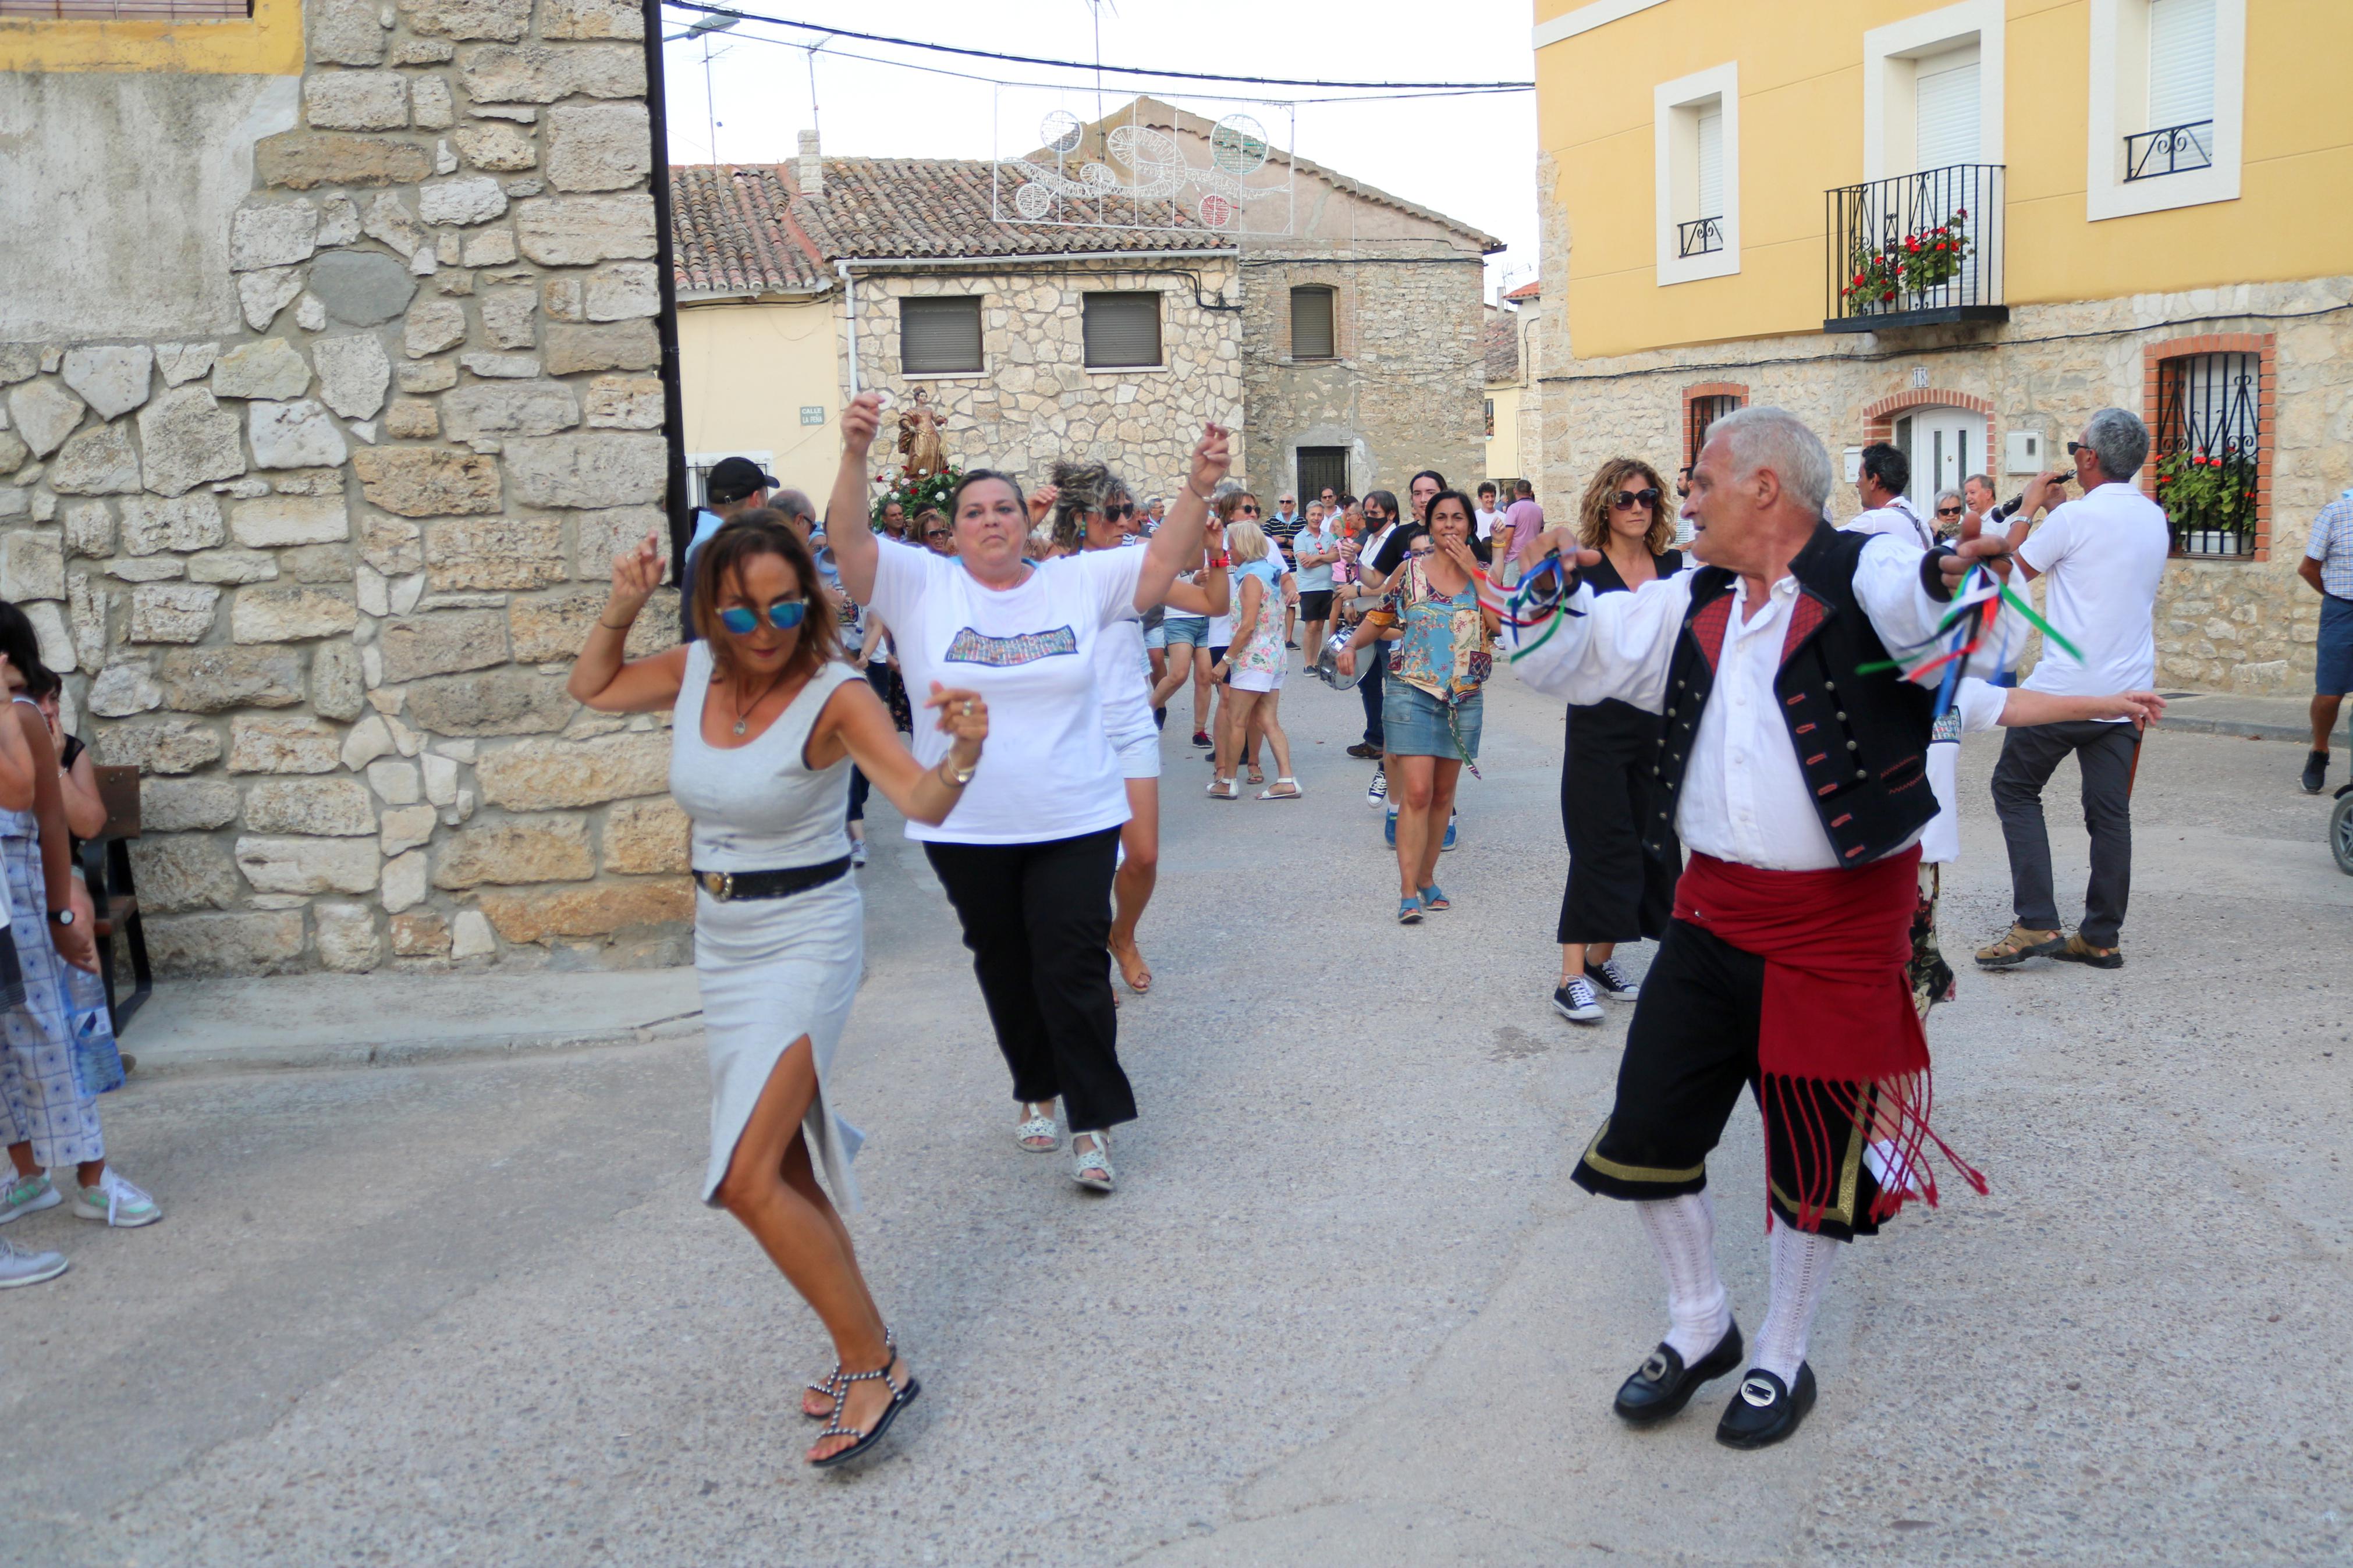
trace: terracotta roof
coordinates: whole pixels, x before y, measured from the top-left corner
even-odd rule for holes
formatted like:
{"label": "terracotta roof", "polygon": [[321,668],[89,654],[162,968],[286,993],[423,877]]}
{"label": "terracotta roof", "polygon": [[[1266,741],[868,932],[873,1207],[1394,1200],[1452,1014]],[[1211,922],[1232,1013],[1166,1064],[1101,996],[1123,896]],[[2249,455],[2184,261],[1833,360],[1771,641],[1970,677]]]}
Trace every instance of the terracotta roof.
{"label": "terracotta roof", "polygon": [[1505,293],[1503,297],[1505,300],[1517,301],[1540,298],[1538,281],[1531,281]]}
{"label": "terracotta roof", "polygon": [[977,160],[826,158],[823,193],[812,197],[798,191],[796,162],[757,166],[682,165],[670,169],[678,288],[685,293],[789,292],[829,287],[834,260],[907,257],[988,257],[1232,247],[1232,242],[1178,213],[1176,225],[1153,229],[1115,229],[998,222],[992,215],[992,163]]}
{"label": "terracotta roof", "polygon": [[1519,378],[1518,324],[1512,312],[1493,310],[1485,324],[1484,340],[1485,380],[1490,384],[1516,382]]}

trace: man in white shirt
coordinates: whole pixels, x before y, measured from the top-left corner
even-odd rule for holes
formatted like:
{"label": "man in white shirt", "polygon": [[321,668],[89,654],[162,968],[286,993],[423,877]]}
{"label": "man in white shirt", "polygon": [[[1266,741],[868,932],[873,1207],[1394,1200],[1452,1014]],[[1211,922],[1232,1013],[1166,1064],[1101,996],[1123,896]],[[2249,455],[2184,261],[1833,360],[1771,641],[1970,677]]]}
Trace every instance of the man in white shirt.
{"label": "man in white shirt", "polygon": [[[2118,721],[2084,721],[2010,730],[1993,775],[1992,794],[2007,842],[2013,882],[2014,925],[1976,956],[1986,968],[2009,967],[2042,955],[2105,969],[2122,967],[2117,943],[2128,898],[2131,858],[2130,793],[2140,738],[2137,726]],[[2070,448],[2083,497],[2056,506],[2015,551],[2024,580],[2048,576],[2044,615],[2052,629],[2077,651],[2072,655],[2048,639],[2023,689],[2064,696],[2092,696],[2149,688],[2155,678],[2153,605],[2169,552],[2170,536],[2163,510],[2130,482],[2148,453],[2148,433],[2139,416],[2113,406],[2095,412]],[[2062,936],[2041,793],[2060,762],[2072,753],[2079,763],[2085,822],[2090,834],[2090,870],[2081,923],[2073,936]],[[2063,473],[2038,477],[2026,490],[2020,517],[2030,519],[2063,491]]]}
{"label": "man in white shirt", "polygon": [[[1641,986],[1610,1111],[1572,1175],[1588,1191],[1633,1202],[1667,1279],[1670,1333],[1620,1389],[1614,1408],[1630,1424],[1651,1425],[1680,1412],[1701,1384],[1743,1365],[1743,1345],[1715,1259],[1705,1163],[1744,1089],[1752,1085],[1765,1113],[1773,1293],[1746,1376],[1716,1430],[1719,1442],[1748,1449],[1793,1434],[1815,1397],[1806,1341],[1840,1241],[1872,1233],[1912,1197],[1936,1197],[1926,1163],[1928,1053],[1906,975],[1922,835],[1936,810],[1926,767],[1940,670],[1914,684],[1890,668],[1891,652],[1928,642],[1977,562],[2006,571],[2006,540],[1977,535],[1927,552],[1901,539],[1840,532],[1820,521],[1832,474],[1823,444],[1787,410],[1750,406],[1715,422],[1694,468],[1687,503],[1699,567],[1620,594],[1577,586],[1559,622],[1522,631],[1516,672],[1542,692],[1577,704],[1615,699],[1661,715],[1657,804],[1645,847],[1663,853],[1670,822],[1691,851],[1668,932]],[[1598,565],[1567,529],[1543,534],[1522,559]],[[1963,669],[1991,668],[1982,650]]]}
{"label": "man in white shirt", "polygon": [[1885,534],[1925,550],[1934,544],[1933,531],[1920,517],[1905,494],[1911,477],[1908,458],[1898,448],[1883,441],[1863,447],[1856,488],[1863,510],[1843,527],[1852,531]]}
{"label": "man in white shirt", "polygon": [[1482,542],[1489,541],[1495,528],[1504,521],[1504,513],[1496,504],[1500,493],[1494,481],[1482,481],[1477,489],[1477,504],[1474,515],[1475,538]]}

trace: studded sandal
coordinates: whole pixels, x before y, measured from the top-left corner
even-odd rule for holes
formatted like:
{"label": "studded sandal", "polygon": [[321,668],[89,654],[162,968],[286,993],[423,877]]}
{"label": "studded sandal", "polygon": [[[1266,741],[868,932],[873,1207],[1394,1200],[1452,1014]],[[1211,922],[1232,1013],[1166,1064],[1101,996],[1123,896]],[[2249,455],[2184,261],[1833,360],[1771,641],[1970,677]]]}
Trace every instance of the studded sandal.
{"label": "studded sandal", "polygon": [[[890,1379],[890,1369],[899,1362],[894,1352],[883,1368],[867,1372],[838,1373],[837,1381],[843,1393],[838,1399],[835,1416],[819,1435],[819,1441],[837,1436],[850,1436],[858,1439],[852,1445],[832,1454],[807,1461],[814,1468],[828,1468],[846,1463],[871,1452],[877,1446],[896,1418],[921,1393],[921,1384],[911,1373],[903,1384]],[[847,1386],[854,1382],[881,1379],[893,1395],[871,1428],[863,1430],[841,1425],[839,1415],[846,1404]]]}
{"label": "studded sandal", "polygon": [[[835,1402],[833,1408],[822,1411],[809,1409],[805,1398],[801,1407],[803,1416],[814,1420],[828,1420],[839,1406],[840,1397],[839,1383],[844,1373],[838,1359],[832,1370],[822,1382],[805,1385],[807,1391],[831,1399]],[[886,1324],[885,1334],[886,1352],[895,1357],[895,1334]]]}
{"label": "studded sandal", "polygon": [[1055,1152],[1060,1146],[1060,1133],[1052,1110],[1052,1101],[1043,1102],[1023,1102],[1023,1108],[1029,1115],[1017,1126],[1015,1136],[1018,1146],[1027,1152],[1043,1153]]}
{"label": "studded sandal", "polygon": [[[1072,1138],[1074,1162],[1072,1173],[1074,1181],[1082,1186],[1096,1192],[1110,1193],[1113,1188],[1116,1175],[1109,1156],[1109,1137],[1106,1131],[1092,1131],[1082,1134],[1074,1132]],[[1092,1139],[1094,1146],[1092,1150],[1080,1150],[1077,1140],[1082,1136]]]}

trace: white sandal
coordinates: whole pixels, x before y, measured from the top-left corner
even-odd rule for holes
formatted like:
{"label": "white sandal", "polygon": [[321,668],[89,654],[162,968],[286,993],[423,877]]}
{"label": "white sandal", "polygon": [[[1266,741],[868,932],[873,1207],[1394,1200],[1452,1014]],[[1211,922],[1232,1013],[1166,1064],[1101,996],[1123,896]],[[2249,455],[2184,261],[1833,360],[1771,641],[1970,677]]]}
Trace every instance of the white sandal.
{"label": "white sandal", "polygon": [[[1074,1159],[1073,1178],[1082,1187],[1108,1194],[1113,1190],[1115,1173],[1109,1156],[1109,1139],[1107,1131],[1096,1131],[1071,1135]],[[1082,1136],[1092,1139],[1095,1146],[1091,1150],[1080,1150],[1077,1140]]]}
{"label": "white sandal", "polygon": [[[1030,1113],[1027,1119],[1017,1125],[1015,1135],[1018,1146],[1027,1152],[1043,1153],[1055,1152],[1060,1146],[1060,1133],[1050,1102],[1024,1102],[1023,1109]],[[1034,1144],[1030,1140],[1044,1140]]]}
{"label": "white sandal", "polygon": [[1287,800],[1302,798],[1304,793],[1299,786],[1295,778],[1290,775],[1279,775],[1269,788],[1260,794],[1257,798],[1265,801]]}

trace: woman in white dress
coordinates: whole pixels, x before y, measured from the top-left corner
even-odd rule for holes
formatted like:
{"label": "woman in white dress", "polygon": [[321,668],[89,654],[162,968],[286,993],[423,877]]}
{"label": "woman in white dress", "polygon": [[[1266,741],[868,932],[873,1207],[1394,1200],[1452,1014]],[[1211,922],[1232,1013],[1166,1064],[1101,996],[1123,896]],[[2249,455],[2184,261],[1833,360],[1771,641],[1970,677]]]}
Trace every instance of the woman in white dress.
{"label": "woman in white dress", "polygon": [[744,518],[718,531],[697,553],[691,602],[699,640],[632,663],[622,658],[628,628],[663,574],[655,535],[615,561],[610,597],[571,673],[570,695],[602,712],[672,711],[671,793],[692,820],[692,864],[698,887],[696,952],[712,1085],[712,1148],[702,1196],[736,1216],[820,1317],[837,1346],[837,1367],[802,1400],[803,1413],[829,1422],[807,1458],[813,1466],[836,1465],[871,1451],[899,1412],[920,1394],[860,1273],[849,1236],[826,1190],[854,1209],[858,1196],[849,1164],[862,1136],[833,1110],[828,1073],[862,971],[862,908],[844,821],[851,763],[909,818],[935,824],[949,815],[977,767],[989,720],[979,693],[932,684],[926,707],[939,710],[940,753],[928,767],[908,752],[881,701],[840,655],[839,623],[825,608],[808,547],[783,522]]}

